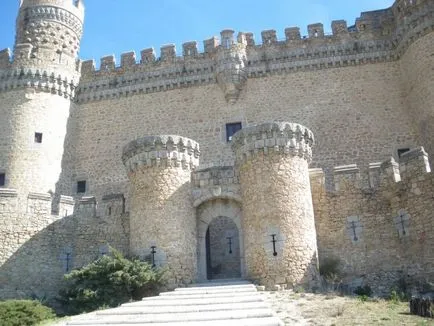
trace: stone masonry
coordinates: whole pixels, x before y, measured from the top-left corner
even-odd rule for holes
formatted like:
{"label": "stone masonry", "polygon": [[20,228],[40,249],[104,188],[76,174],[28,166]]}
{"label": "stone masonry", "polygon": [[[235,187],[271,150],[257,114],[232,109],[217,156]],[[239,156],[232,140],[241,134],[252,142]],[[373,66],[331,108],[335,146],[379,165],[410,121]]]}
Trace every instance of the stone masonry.
{"label": "stone masonry", "polygon": [[234,136],[232,145],[236,155],[236,163],[240,173],[243,207],[243,224],[245,244],[245,255],[248,277],[254,279],[271,287],[276,284],[308,284],[317,281],[318,271],[316,236],[308,167],[312,155],[313,135],[311,131],[301,125],[282,122],[280,123],[269,123],[243,129]]}
{"label": "stone masonry", "polygon": [[272,287],[276,284],[311,287],[318,284],[318,265],[337,258],[346,286],[370,285],[378,294],[387,294],[397,283],[420,284],[434,280],[434,181],[429,160],[434,150],[434,2],[430,0],[397,0],[390,8],[361,13],[353,25],[341,20],[332,21],[332,34],[328,35],[321,23],[310,24],[304,37],[297,26],[285,28],[283,40],[274,29],[263,31],[259,42],[252,33],[227,30],[203,42],[203,53],[195,41],[184,42],[180,56],[173,44],[162,46],[158,56],[153,48],[121,54],[119,65],[113,55],[102,57],[98,68],[93,60],[78,60],[85,12],[83,0],[21,0],[18,15],[14,50],[0,50],[0,298],[28,297],[53,298],[62,286],[62,275],[107,253],[110,246],[168,268],[171,287],[214,278],[241,277]]}
{"label": "stone masonry", "polygon": [[191,192],[190,177],[191,172],[199,163],[199,147],[197,143],[187,138],[176,136],[150,136],[130,142],[124,149],[122,158],[131,182],[130,227],[130,252],[137,256],[143,256],[144,252],[149,253],[149,248],[153,246],[157,248],[156,257],[161,265],[167,264],[170,270],[170,283],[175,285],[192,283],[196,277],[197,258],[196,253],[196,224],[195,213],[190,196]]}

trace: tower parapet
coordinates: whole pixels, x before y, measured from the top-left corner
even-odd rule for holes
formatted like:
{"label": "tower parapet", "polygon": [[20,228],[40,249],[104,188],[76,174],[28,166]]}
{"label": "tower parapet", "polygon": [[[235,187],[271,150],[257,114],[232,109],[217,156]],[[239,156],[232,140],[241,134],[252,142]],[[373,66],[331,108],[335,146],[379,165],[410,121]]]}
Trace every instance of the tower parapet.
{"label": "tower parapet", "polygon": [[232,145],[236,158],[236,167],[239,173],[243,206],[243,220],[247,277],[254,279],[270,287],[276,284],[287,284],[294,286],[302,284],[309,286],[316,282],[317,274],[317,249],[315,227],[308,163],[311,159],[314,137],[310,130],[299,124],[284,122],[268,123],[242,129],[233,136]]}
{"label": "tower parapet", "polygon": [[[17,20],[17,24],[14,61],[13,65],[17,67],[26,66],[36,66],[57,67],[71,71],[76,71],[76,62],[83,30],[84,10],[83,2],[80,0],[22,0],[21,3]],[[25,45],[27,52],[23,54],[21,50]]]}
{"label": "tower parapet", "polygon": [[237,164],[243,164],[253,157],[275,153],[280,153],[283,155],[303,157],[309,164],[312,159],[312,148],[314,141],[313,133],[308,129],[300,124],[284,122],[273,122],[245,128],[239,131],[232,140],[232,147],[235,152]]}

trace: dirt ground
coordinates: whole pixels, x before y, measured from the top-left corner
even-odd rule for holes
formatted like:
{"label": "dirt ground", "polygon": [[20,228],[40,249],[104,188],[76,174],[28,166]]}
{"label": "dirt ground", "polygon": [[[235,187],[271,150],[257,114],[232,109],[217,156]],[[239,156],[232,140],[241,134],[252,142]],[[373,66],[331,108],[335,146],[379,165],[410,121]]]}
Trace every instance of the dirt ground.
{"label": "dirt ground", "polygon": [[336,326],[361,325],[414,326],[434,326],[434,319],[425,318],[417,316],[410,315],[408,303],[387,301],[382,299],[372,299],[368,298],[366,301],[356,297],[344,297],[331,294],[326,295],[322,294],[300,293],[294,293],[291,289],[286,291],[266,292],[261,292],[265,299],[277,313],[277,314],[285,323],[285,325],[307,325]]}

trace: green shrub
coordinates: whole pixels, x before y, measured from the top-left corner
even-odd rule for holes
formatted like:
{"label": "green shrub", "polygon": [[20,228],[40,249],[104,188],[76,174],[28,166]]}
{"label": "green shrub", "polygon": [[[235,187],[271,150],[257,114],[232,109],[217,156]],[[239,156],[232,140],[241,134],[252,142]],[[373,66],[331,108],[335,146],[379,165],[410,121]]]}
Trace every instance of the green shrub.
{"label": "green shrub", "polygon": [[40,322],[45,320],[54,318],[56,316],[51,308],[47,307],[43,305],[37,301],[25,300],[10,300],[6,301],[0,301],[0,326],[20,326],[35,325]]}
{"label": "green shrub", "polygon": [[368,298],[370,298],[366,295],[358,295],[357,298],[360,302],[364,303],[364,302],[368,301]]}
{"label": "green shrub", "polygon": [[319,270],[321,276],[328,280],[333,280],[337,277],[341,276],[340,265],[340,260],[337,258],[326,258],[320,263]]}
{"label": "green shrub", "polygon": [[65,276],[67,284],[65,288],[60,291],[60,296],[59,300],[65,309],[65,314],[74,314],[96,310],[102,307],[115,307],[122,303],[140,299],[145,295],[155,294],[162,282],[163,271],[153,268],[149,263],[143,262],[137,259],[127,259],[119,252],[110,247],[110,255],[106,255],[80,269],[72,271]]}
{"label": "green shrub", "polygon": [[358,286],[354,291],[355,294],[360,297],[370,297],[372,294],[372,290],[370,286],[368,285],[364,285],[366,286]]}
{"label": "green shrub", "polygon": [[364,285],[366,286],[359,286],[354,290],[354,294],[358,296],[363,296],[370,297],[372,294],[372,290],[370,286],[368,285]]}
{"label": "green shrub", "polygon": [[322,290],[328,292],[332,291],[333,292],[337,291],[341,291],[342,280],[343,278],[343,274],[340,267],[341,263],[338,258],[329,258],[331,257],[323,259],[320,263],[319,268],[319,272],[322,277]]}
{"label": "green shrub", "polygon": [[400,302],[404,302],[409,300],[409,298],[405,293],[395,290],[393,290],[390,292],[389,299],[391,302],[396,304]]}

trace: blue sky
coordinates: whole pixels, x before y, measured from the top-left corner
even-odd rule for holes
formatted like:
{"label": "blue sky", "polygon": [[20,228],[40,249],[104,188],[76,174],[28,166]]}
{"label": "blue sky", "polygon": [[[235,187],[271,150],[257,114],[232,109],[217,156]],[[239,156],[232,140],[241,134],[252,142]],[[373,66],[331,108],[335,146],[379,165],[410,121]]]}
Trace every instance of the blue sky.
{"label": "blue sky", "polygon": [[[237,31],[253,32],[257,43],[261,41],[260,31],[268,29],[276,29],[279,39],[283,39],[285,27],[297,26],[301,28],[302,34],[306,34],[306,26],[312,23],[323,22],[326,32],[330,31],[331,20],[342,19],[348,20],[348,26],[353,25],[360,12],[387,8],[393,4],[393,0],[364,0],[360,1],[338,0],[262,0],[220,0],[216,1],[202,0],[85,0],[86,14],[84,35],[81,48],[80,57],[84,59],[96,59],[109,54],[115,54],[118,59],[121,53],[133,50],[138,54],[143,48],[154,47],[158,56],[160,46],[169,43],[175,43],[178,53],[181,53],[182,43],[194,40],[198,41],[200,49],[204,39],[219,35],[220,31],[226,28],[231,28]],[[13,48],[15,24],[19,0],[0,0],[0,20],[1,24],[0,49],[8,47]]]}

